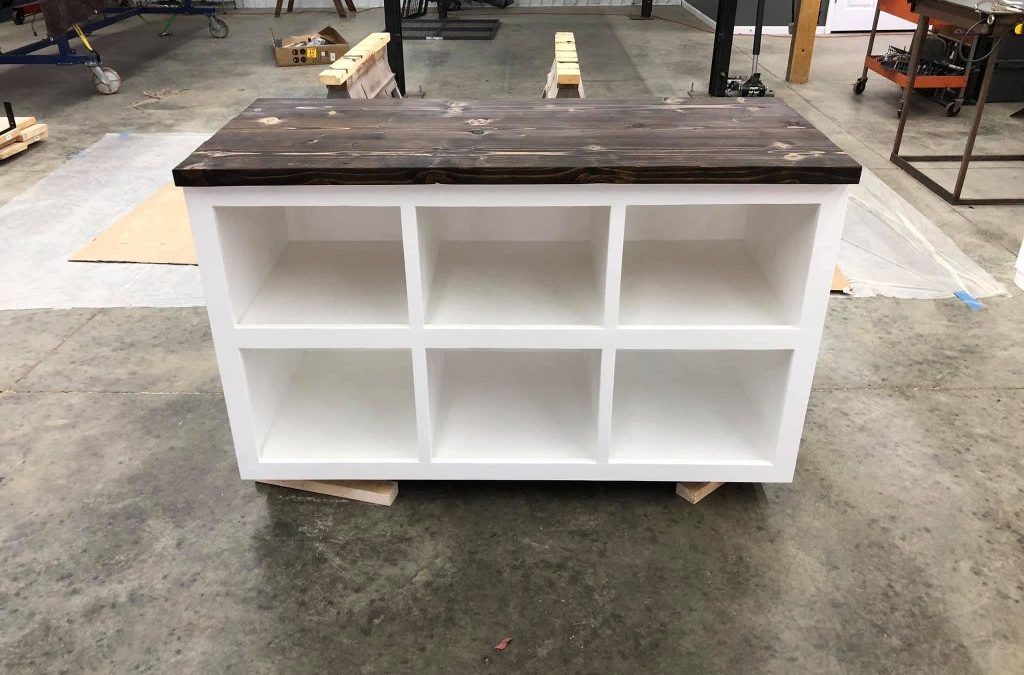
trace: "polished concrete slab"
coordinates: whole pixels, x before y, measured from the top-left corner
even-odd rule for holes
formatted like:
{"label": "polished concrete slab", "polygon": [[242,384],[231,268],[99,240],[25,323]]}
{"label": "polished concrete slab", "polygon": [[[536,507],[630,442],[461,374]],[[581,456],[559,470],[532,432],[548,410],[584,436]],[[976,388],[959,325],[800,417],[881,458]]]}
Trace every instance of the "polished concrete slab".
{"label": "polished concrete slab", "polygon": [[[672,484],[402,483],[396,505],[388,509],[242,482],[237,475],[205,312],[202,308],[0,312],[0,672],[388,672],[507,672],[1012,673],[1024,672],[1024,344],[1024,301],[1012,297],[986,299],[986,309],[972,313],[961,302],[832,298],[795,481],[790,485],[728,485],[693,507],[674,495]],[[95,43],[126,79],[120,96],[95,97],[85,73],[75,68],[0,68],[0,92],[51,124],[51,140],[0,168],[0,200],[7,199],[107,132],[214,130],[256,96],[321,95],[314,69],[272,67],[267,29],[286,35],[333,22],[352,42],[381,27],[381,12],[372,9],[349,21],[313,11],[280,18],[249,12],[228,13],[231,38],[214,42],[201,21],[179,19],[172,38],[158,38],[139,23],[97,33]],[[548,63],[551,32],[576,30],[590,97],[679,95],[706,86],[710,35],[671,21],[636,22],[611,9],[501,14],[504,24],[494,43],[412,43],[408,49],[410,85],[432,96],[537,96]],[[887,162],[897,91],[876,78],[860,100],[849,92],[865,42],[856,37],[820,39],[811,84],[791,88],[781,81],[788,41],[766,37],[765,68],[779,94],[931,218],[966,252],[999,279],[1009,281],[1022,227],[1019,209],[950,208]],[[1019,138],[1018,123],[994,106],[985,143]],[[914,103],[922,129],[960,129],[929,102]],[[27,27],[0,26],[0,48],[11,48]],[[657,15],[697,25],[679,9],[658,7]],[[734,70],[741,73],[749,39],[739,38]],[[493,648],[506,635],[514,639],[501,654]],[[166,90],[160,101],[142,94]]]}

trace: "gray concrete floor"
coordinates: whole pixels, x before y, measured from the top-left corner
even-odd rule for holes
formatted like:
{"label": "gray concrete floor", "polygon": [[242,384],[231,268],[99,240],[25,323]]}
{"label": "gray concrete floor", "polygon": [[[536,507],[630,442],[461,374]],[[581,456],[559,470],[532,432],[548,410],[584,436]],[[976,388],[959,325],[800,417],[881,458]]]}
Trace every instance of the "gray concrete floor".
{"label": "gray concrete floor", "polygon": [[[1024,673],[1024,347],[1020,340],[1024,302],[1016,297],[986,300],[987,309],[971,313],[959,301],[832,300],[795,481],[792,485],[728,485],[695,508],[674,497],[671,484],[404,483],[391,510],[238,481],[204,309],[141,309],[0,312],[0,672],[390,672]],[[181,19],[168,39],[131,24],[96,34],[96,46],[125,79],[120,96],[96,97],[83,69],[0,67],[0,93],[51,124],[51,139],[0,168],[1,203],[107,132],[213,131],[256,96],[321,96],[314,68],[273,68],[268,30],[284,35],[333,23],[353,42],[382,24],[379,10],[348,21],[309,11],[274,20],[267,14],[231,12],[228,40],[211,40],[202,21]],[[536,97],[550,59],[550,33],[568,28],[577,34],[588,93],[592,98],[678,95],[706,83],[711,36],[670,21],[636,22],[608,10],[508,14],[495,42],[408,44],[409,82],[433,97]],[[861,99],[849,93],[866,43],[860,36],[818,40],[812,83],[794,88],[783,83],[788,39],[766,38],[763,66],[777,93],[936,221],[967,253],[1005,282],[1024,231],[1024,208],[950,208],[888,163],[897,91],[875,77]],[[908,143],[938,151],[967,126],[928,102],[916,102]],[[1006,148],[1021,144],[1020,123],[1007,120],[1013,104],[990,107],[979,146]],[[973,190],[1019,187],[1021,168],[991,169]],[[0,26],[0,48],[29,40],[28,27]],[[734,71],[742,71],[750,39],[738,39]],[[681,10],[658,8],[666,19],[693,22]],[[492,648],[506,634],[514,639],[500,655]],[[177,91],[157,102],[142,92]]]}

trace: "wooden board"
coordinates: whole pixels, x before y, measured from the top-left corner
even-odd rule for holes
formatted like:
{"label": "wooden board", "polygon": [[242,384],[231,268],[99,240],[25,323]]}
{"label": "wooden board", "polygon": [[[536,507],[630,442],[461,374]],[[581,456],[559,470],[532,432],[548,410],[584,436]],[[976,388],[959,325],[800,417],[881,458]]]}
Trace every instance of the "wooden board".
{"label": "wooden board", "polygon": [[178,264],[195,265],[197,261],[182,189],[168,184],[118,220],[70,257],[70,261]]}
{"label": "wooden board", "polygon": [[[0,146],[6,145],[17,140],[19,132],[36,124],[37,121],[35,117],[15,117],[16,128],[1,135],[0,136]],[[6,126],[6,118],[3,118],[3,125]]]}
{"label": "wooden board", "polygon": [[11,142],[4,146],[0,147],[0,160],[3,160],[13,156],[27,149],[29,144],[21,142]]}
{"label": "wooden board", "polygon": [[791,43],[786,78],[788,82],[799,84],[806,83],[809,79],[814,44],[820,7],[820,0],[801,0]]}
{"label": "wooden board", "polygon": [[371,33],[337,60],[327,69],[321,72],[319,78],[322,85],[337,86],[343,85],[386,53],[384,49],[390,41],[390,33]]}
{"label": "wooden board", "polygon": [[724,482],[678,482],[676,485],[676,493],[692,504],[695,504],[712,492],[722,486]]}
{"label": "wooden board", "polygon": [[404,99],[258,99],[173,170],[178,186],[308,185],[320,184],[529,183],[858,183],[861,167],[780,99],[675,98],[640,101],[563,99],[455,101]]}
{"label": "wooden board", "polygon": [[310,492],[386,506],[391,506],[397,497],[398,491],[398,485],[396,481],[349,480],[289,480],[285,481],[263,480],[257,480],[260,483]]}

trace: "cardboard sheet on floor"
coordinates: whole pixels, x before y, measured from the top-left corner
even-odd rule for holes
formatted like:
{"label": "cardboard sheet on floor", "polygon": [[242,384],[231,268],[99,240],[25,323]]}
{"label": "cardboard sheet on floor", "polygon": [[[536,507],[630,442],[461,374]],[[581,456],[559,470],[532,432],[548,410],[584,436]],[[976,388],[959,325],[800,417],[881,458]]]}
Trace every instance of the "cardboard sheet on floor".
{"label": "cardboard sheet on floor", "polygon": [[71,261],[98,262],[149,263],[195,265],[197,261],[186,209],[183,190],[171,184],[167,184],[118,220],[70,257]]}
{"label": "cardboard sheet on floor", "polygon": [[150,264],[103,264],[70,262],[67,257],[170,182],[171,170],[210,135],[203,133],[137,134],[126,132],[106,135],[86,150],[70,156],[65,163],[0,207],[0,309],[29,309],[82,307],[142,307],[191,306],[204,304],[198,267],[194,265]]}

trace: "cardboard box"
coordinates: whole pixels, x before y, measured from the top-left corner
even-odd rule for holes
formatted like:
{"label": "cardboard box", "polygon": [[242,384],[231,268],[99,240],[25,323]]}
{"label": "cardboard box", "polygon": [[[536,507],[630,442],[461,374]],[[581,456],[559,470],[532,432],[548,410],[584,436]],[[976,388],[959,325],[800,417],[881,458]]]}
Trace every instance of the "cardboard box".
{"label": "cardboard box", "polygon": [[317,33],[309,35],[290,36],[285,38],[274,38],[272,47],[277,65],[282,66],[313,65],[329,65],[342,56],[348,51],[349,45],[341,35],[333,27],[327,26]]}

